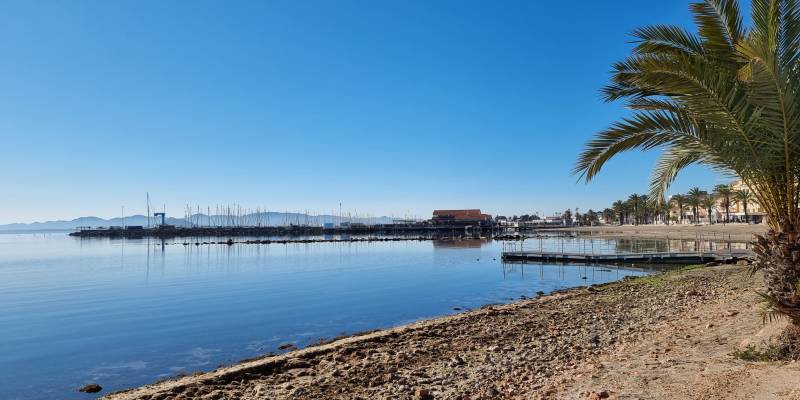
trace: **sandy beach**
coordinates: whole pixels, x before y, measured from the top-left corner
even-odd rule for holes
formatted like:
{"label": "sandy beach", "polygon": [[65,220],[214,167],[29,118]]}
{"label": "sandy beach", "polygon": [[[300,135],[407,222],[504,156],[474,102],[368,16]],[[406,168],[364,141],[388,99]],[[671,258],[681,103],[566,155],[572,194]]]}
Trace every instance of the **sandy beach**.
{"label": "sandy beach", "polygon": [[800,399],[800,362],[746,362],[730,356],[732,352],[749,344],[763,344],[783,327],[779,324],[763,326],[757,311],[755,290],[763,288],[760,277],[750,277],[745,266],[730,265],[686,270],[587,288],[580,288],[511,304],[485,307],[455,315],[338,340],[332,343],[240,363],[236,365],[105,396],[108,400],[209,399],[462,399],[692,399]]}
{"label": "sandy beach", "polygon": [[764,234],[769,227],[765,224],[722,224],[700,225],[674,224],[672,225],[607,225],[587,227],[558,228],[554,231],[563,231],[576,232],[597,237],[622,238],[683,239],[692,240],[696,239],[729,240],[741,242],[752,242],[754,234]]}

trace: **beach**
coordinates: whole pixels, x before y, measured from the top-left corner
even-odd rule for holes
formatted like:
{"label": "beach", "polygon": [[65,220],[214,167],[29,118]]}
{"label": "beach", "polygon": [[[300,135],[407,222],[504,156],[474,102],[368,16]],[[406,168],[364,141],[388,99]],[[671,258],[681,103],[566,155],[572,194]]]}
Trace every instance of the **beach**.
{"label": "beach", "polygon": [[764,289],[760,276],[749,276],[747,266],[728,265],[691,269],[585,288],[579,288],[504,305],[488,306],[463,313],[341,339],[326,344],[247,361],[211,372],[192,375],[106,396],[108,400],[209,399],[583,399],[670,398],[703,399],[720,396],[730,399],[800,399],[800,364],[787,362],[754,363],[733,358],[730,353],[749,344],[760,345],[782,329],[782,324],[762,325],[754,290]]}
{"label": "beach", "polygon": [[692,225],[686,224],[658,225],[608,225],[558,228],[553,231],[563,231],[574,232],[595,237],[618,238],[650,238],[654,239],[715,240],[729,240],[739,242],[753,242],[753,235],[766,233],[769,225],[763,224],[724,224],[712,224]]}

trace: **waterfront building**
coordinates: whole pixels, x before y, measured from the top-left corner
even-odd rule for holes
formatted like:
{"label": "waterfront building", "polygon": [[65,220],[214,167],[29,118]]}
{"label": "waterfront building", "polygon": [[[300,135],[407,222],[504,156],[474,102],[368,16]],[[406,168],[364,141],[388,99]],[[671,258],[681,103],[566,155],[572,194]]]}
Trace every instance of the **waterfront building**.
{"label": "waterfront building", "polygon": [[566,225],[566,222],[562,216],[558,215],[559,216],[546,216],[544,219],[544,223],[547,225]]}
{"label": "waterfront building", "polygon": [[[753,198],[747,202],[747,215],[750,223],[766,223],[766,215],[761,207],[757,202],[754,195]],[[733,222],[745,222],[744,204],[736,199],[735,194],[731,200],[730,209],[730,217]],[[741,180],[731,183],[732,192],[747,191],[754,192]],[[725,217],[724,207],[721,207],[722,200],[718,198],[717,211],[721,213],[719,221],[722,221]]]}
{"label": "waterfront building", "polygon": [[431,223],[435,225],[455,225],[459,226],[474,225],[478,225],[483,226],[492,224],[492,215],[482,213],[480,209],[464,209],[462,210],[435,210],[432,216]]}

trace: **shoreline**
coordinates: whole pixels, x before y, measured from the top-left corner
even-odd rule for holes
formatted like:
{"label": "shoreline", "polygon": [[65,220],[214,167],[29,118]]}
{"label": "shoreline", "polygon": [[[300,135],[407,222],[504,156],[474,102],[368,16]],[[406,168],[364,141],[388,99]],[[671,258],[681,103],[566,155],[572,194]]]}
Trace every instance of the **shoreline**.
{"label": "shoreline", "polygon": [[600,393],[612,398],[706,398],[711,394],[732,391],[734,399],[760,385],[769,384],[774,397],[758,397],[800,399],[800,365],[796,363],[745,363],[727,355],[747,341],[766,340],[780,325],[762,327],[753,290],[763,287],[759,277],[749,277],[744,266],[725,265],[636,278],[588,288],[575,288],[529,300],[497,305],[355,336],[275,356],[267,356],[207,372],[106,395],[103,399],[120,400],[197,399],[384,399],[458,399],[601,398]]}
{"label": "shoreline", "polygon": [[754,242],[754,234],[764,234],[768,229],[767,224],[750,224],[731,223],[727,224],[697,225],[680,224],[666,225],[607,225],[587,227],[566,227],[552,229],[557,232],[570,232],[603,238],[637,238],[660,239],[693,240],[711,240],[741,242]]}

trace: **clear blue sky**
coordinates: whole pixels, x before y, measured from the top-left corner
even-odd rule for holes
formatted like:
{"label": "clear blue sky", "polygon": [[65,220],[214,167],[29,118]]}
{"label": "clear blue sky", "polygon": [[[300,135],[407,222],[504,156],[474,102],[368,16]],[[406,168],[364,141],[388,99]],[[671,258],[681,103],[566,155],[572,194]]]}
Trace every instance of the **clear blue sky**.
{"label": "clear blue sky", "polygon": [[[3,1],[0,16],[0,183],[0,223],[89,216],[116,217],[123,204],[128,214],[145,212],[145,192],[170,213],[182,215],[186,203],[202,206],[237,202],[244,207],[331,212],[342,200],[344,209],[379,215],[429,215],[433,208],[479,207],[491,213],[513,214],[603,207],[633,192],[645,192],[656,153],[630,154],[614,161],[595,182],[585,186],[569,174],[583,142],[626,112],[617,104],[603,104],[598,91],[608,80],[611,63],[629,53],[632,28],[651,23],[691,24],[687,1],[357,1]],[[673,191],[719,184],[720,177],[696,167],[680,177]]]}

